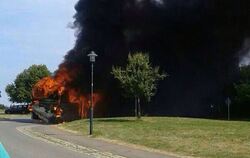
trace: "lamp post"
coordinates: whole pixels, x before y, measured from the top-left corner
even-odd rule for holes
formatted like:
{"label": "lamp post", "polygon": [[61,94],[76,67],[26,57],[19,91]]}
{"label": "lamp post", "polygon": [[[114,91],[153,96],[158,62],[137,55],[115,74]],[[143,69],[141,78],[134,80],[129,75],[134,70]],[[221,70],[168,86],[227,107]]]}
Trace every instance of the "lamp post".
{"label": "lamp post", "polygon": [[231,101],[229,97],[226,99],[226,102],[228,110],[228,120],[230,120],[230,109]]}
{"label": "lamp post", "polygon": [[96,55],[94,51],[91,51],[90,55],[89,53],[88,55],[90,59],[91,67],[91,98],[90,111],[89,126],[90,124],[89,129],[89,134],[92,135],[93,131],[93,92],[94,86],[93,79],[94,75],[93,77],[94,69],[95,56],[96,57],[97,57],[97,53]]}

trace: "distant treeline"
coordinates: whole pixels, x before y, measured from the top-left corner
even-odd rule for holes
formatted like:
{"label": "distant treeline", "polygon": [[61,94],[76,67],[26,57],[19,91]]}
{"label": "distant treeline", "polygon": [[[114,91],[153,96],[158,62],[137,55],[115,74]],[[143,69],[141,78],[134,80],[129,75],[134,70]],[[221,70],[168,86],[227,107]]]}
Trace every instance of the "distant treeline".
{"label": "distant treeline", "polygon": [[6,107],[2,104],[0,104],[0,109],[4,109]]}

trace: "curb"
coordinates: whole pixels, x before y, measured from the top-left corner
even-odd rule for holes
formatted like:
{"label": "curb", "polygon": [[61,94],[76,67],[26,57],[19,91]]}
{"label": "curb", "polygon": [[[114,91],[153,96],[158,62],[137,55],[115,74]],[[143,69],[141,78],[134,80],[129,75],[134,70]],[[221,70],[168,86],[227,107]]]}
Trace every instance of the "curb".
{"label": "curb", "polygon": [[70,142],[66,141],[56,138],[50,136],[37,132],[32,131],[32,128],[39,126],[40,125],[30,125],[32,126],[27,126],[17,127],[16,129],[20,132],[27,136],[40,140],[47,143],[57,145],[59,146],[75,152],[81,153],[97,158],[126,158],[126,157],[118,155],[115,155],[109,152],[102,152],[95,149],[82,146],[74,144]]}

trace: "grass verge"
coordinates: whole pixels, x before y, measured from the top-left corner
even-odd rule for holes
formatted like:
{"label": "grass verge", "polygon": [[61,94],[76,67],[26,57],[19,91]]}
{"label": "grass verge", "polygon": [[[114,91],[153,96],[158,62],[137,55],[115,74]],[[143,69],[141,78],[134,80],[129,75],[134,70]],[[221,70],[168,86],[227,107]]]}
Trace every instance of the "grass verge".
{"label": "grass verge", "polygon": [[[214,158],[250,158],[250,122],[232,121],[222,121],[201,119],[181,118],[157,117],[145,117],[140,120],[129,118],[117,118],[95,119],[94,124],[94,137],[102,138],[121,141],[164,151],[188,156],[192,156]],[[60,125],[60,127],[82,133],[86,135],[88,134],[88,120],[78,120]]]}
{"label": "grass verge", "polygon": [[3,109],[0,109],[0,118],[4,118],[4,114],[5,116],[4,111]]}
{"label": "grass verge", "polygon": [[0,109],[0,119],[11,119],[15,118],[13,119],[18,118],[26,118],[30,116],[30,114],[6,114],[5,115],[4,110]]}

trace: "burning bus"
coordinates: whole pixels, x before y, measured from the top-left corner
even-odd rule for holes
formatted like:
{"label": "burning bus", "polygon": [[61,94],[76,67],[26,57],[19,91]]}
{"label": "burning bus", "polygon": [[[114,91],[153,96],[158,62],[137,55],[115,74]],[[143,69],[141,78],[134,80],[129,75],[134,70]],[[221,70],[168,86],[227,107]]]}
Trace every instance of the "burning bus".
{"label": "burning bus", "polygon": [[[57,123],[61,122],[74,120],[87,117],[89,106],[89,95],[80,94],[82,93],[79,90],[68,87],[67,84],[73,76],[71,71],[69,72],[67,68],[61,66],[61,68],[56,72],[55,76],[46,77],[37,82],[33,87],[32,92],[32,96],[33,100],[29,107],[29,108],[32,113],[32,119],[40,119],[47,123]],[[94,97],[94,106],[99,99],[98,94],[94,94],[93,99]]]}

